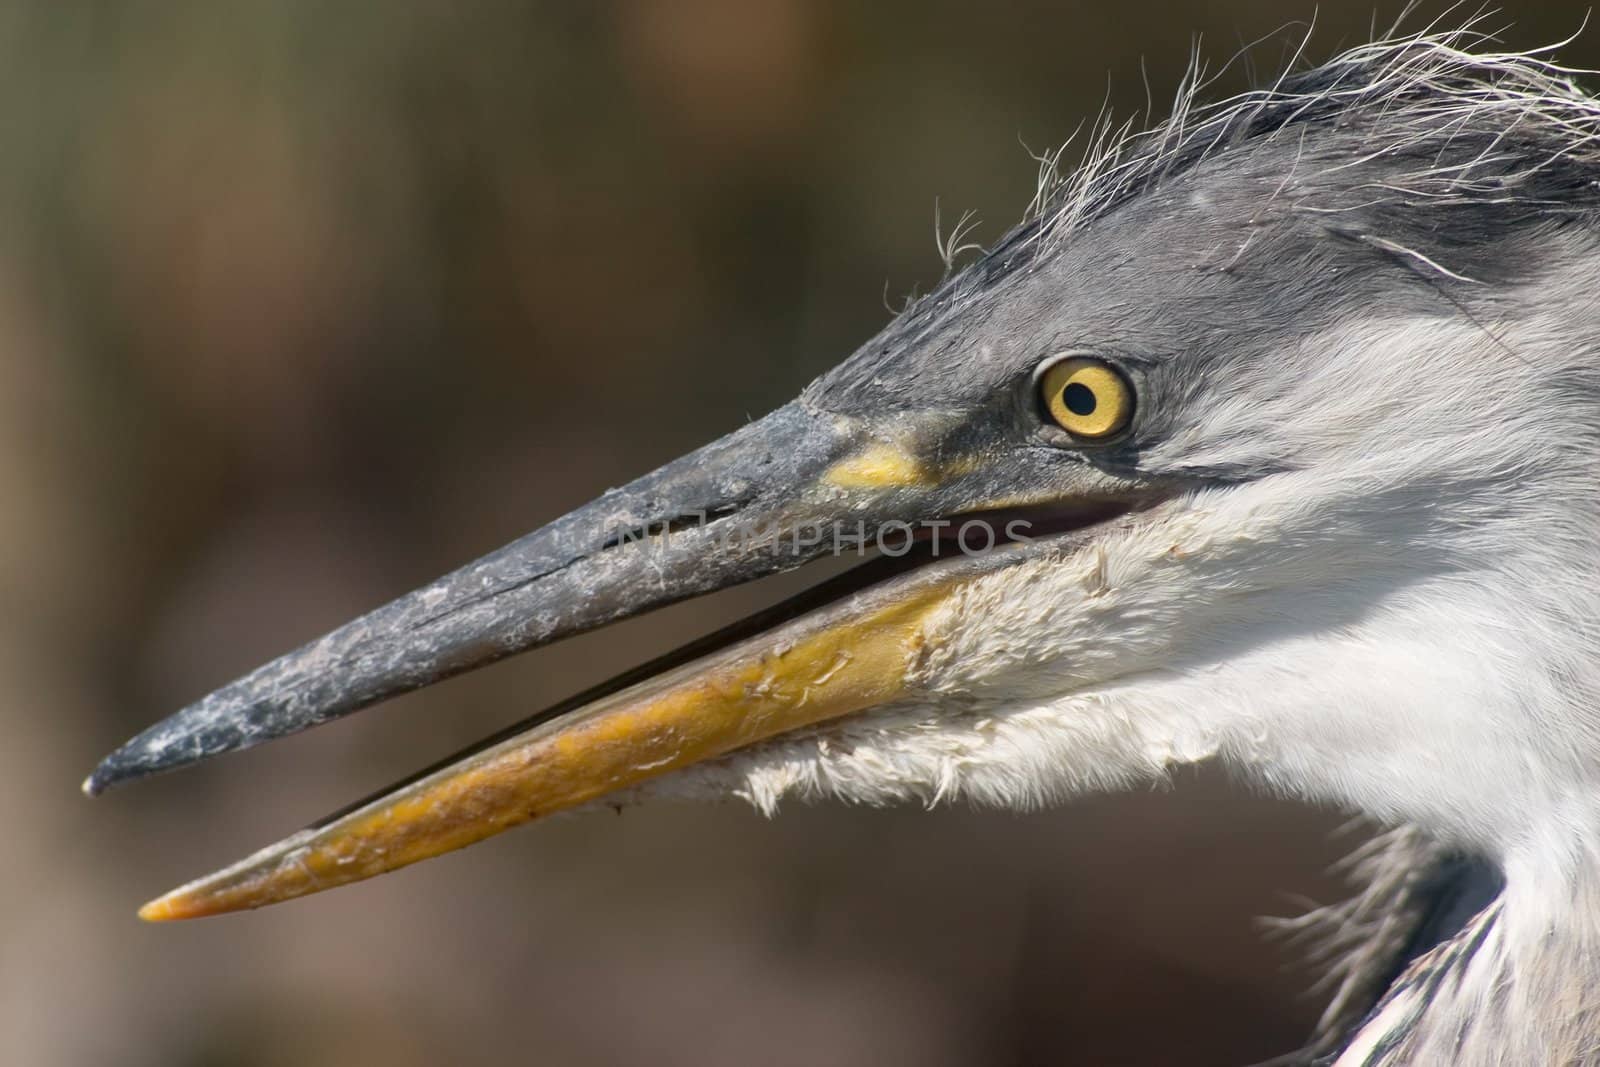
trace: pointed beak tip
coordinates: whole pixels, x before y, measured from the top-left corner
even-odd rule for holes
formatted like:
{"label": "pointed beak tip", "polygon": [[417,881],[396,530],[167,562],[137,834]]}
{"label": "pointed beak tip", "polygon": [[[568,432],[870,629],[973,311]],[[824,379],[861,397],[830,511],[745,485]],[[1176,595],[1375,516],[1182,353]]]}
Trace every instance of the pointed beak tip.
{"label": "pointed beak tip", "polygon": [[151,730],[126,741],[101,759],[80,785],[87,797],[97,797],[113,788],[171,771],[204,758],[208,753],[202,749],[174,746],[158,742],[152,743]]}
{"label": "pointed beak tip", "polygon": [[137,913],[139,919],[152,923],[161,923],[199,918],[215,912],[204,907],[202,901],[180,889],[172,891],[146,903],[140,907]]}
{"label": "pointed beak tip", "polygon": [[81,788],[84,795],[91,798],[98,797],[112,787],[119,784],[130,777],[130,768],[125,761],[119,758],[125,750],[123,747],[101,761],[81,783]]}
{"label": "pointed beak tip", "polygon": [[137,916],[143,921],[152,923],[169,921],[176,918],[165,898],[158,898],[143,905],[138,909]]}

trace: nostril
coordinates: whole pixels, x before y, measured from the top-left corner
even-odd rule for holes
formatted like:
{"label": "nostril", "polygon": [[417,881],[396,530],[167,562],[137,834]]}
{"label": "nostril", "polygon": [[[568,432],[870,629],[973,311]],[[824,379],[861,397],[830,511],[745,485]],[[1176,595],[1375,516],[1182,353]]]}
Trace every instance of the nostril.
{"label": "nostril", "polygon": [[611,549],[631,541],[641,541],[657,536],[696,529],[733,514],[740,510],[742,505],[738,503],[725,503],[701,510],[684,511],[664,517],[652,519],[640,524],[620,530],[607,538],[602,544],[602,549]]}

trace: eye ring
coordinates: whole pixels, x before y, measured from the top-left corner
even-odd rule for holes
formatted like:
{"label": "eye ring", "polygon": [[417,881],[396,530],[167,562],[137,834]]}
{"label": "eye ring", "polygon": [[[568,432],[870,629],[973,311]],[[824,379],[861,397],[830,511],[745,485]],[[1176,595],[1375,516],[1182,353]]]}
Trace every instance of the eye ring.
{"label": "eye ring", "polygon": [[1135,393],[1127,378],[1110,363],[1094,357],[1071,356],[1058,360],[1045,368],[1039,379],[1040,400],[1051,419],[1075,439],[1090,441],[1105,440],[1119,433],[1130,424],[1135,408]]}

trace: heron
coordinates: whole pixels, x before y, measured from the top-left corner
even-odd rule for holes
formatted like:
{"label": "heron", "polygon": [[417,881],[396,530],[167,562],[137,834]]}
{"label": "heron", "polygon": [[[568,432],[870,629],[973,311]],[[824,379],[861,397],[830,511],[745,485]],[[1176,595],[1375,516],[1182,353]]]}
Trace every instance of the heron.
{"label": "heron", "polygon": [[1167,120],[1142,128],[1097,121],[1081,164],[1065,173],[1051,154],[1026,217],[783,407],[238,679],[141,733],[106,758],[84,784],[89,793],[296,732],[536,646],[867,544],[879,551],[844,574],[551,708],[400,784],[143,907],[149,920],[192,918],[279,902],[387,872],[555,812],[671,798],[742,798],[768,814],[786,799],[1032,808],[1166,780],[1179,768],[1211,762],[1253,789],[1357,813],[1387,829],[1358,855],[1359,895],[1293,923],[1325,934],[1333,1000],[1296,1062],[1355,1064],[1600,1064],[1600,104],[1551,50],[1509,51],[1472,24],[1385,35],[1238,95],[1207,101],[1208,79],[1191,70]]}

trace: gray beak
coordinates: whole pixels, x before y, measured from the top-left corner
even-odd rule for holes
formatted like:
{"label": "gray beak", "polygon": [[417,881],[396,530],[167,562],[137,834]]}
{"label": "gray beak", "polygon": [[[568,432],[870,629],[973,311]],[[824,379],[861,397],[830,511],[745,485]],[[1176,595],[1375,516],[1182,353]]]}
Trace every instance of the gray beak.
{"label": "gray beak", "polygon": [[304,730],[398,695],[528,650],[690,597],[801,565],[829,548],[813,531],[822,525],[873,518],[850,494],[806,492],[850,446],[825,423],[792,404],[589,504],[506,546],[253,671],[137,735],[103,760],[83,785],[89,793]]}

